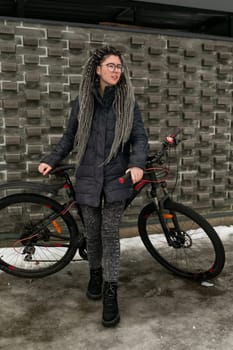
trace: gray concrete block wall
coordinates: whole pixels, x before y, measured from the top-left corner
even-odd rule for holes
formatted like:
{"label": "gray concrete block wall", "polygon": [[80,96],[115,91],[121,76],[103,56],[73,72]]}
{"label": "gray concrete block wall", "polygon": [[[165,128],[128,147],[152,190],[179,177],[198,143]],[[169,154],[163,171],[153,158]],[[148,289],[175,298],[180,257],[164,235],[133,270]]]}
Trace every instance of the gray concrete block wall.
{"label": "gray concrete block wall", "polygon": [[[175,185],[176,155],[180,156],[178,184],[173,198],[196,208],[206,215],[210,213],[219,216],[232,211],[233,181],[232,102],[232,78],[233,42],[216,39],[182,37],[165,34],[132,32],[121,30],[81,27],[73,25],[2,20],[0,22],[0,156],[0,181],[33,179],[40,182],[41,178],[37,171],[38,163],[45,153],[49,152],[59,139],[65,127],[72,101],[77,95],[83,65],[91,50],[104,44],[111,44],[124,51],[130,68],[131,78],[149,136],[151,153],[156,151],[163,137],[177,126],[182,127],[182,141],[177,151],[171,154],[171,175],[169,181],[169,189]],[[134,220],[135,214],[148,199],[144,191],[125,215],[125,221]],[[74,162],[74,154],[68,159]]]}

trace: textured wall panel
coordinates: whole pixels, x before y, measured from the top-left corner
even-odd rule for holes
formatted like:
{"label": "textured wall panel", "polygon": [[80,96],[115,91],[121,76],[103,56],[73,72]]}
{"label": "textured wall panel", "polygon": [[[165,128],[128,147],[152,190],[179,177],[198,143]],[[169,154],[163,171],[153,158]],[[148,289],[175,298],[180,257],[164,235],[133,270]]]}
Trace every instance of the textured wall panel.
{"label": "textured wall panel", "polygon": [[[159,143],[165,135],[178,126],[183,128],[182,137],[183,141],[176,152],[172,152],[170,162],[172,171],[168,183],[170,190],[175,184],[177,159],[179,155],[179,176],[174,198],[194,207],[206,214],[211,213],[221,216],[221,212],[229,212],[232,208],[233,187],[232,98],[233,43],[229,41],[164,35],[153,33],[145,33],[96,28],[84,28],[62,24],[48,24],[21,22],[7,20],[0,23],[0,143],[1,150],[0,159],[0,181],[30,179],[43,180],[37,172],[37,165],[45,153],[49,152],[59,139],[65,127],[72,102],[78,91],[83,65],[89,56],[89,52],[105,44],[111,44],[125,52],[136,96],[140,106],[150,141],[150,151],[154,153],[159,147]],[[126,213],[125,220],[136,222],[135,214],[148,199],[144,191]],[[68,160],[74,162],[74,154]]]}

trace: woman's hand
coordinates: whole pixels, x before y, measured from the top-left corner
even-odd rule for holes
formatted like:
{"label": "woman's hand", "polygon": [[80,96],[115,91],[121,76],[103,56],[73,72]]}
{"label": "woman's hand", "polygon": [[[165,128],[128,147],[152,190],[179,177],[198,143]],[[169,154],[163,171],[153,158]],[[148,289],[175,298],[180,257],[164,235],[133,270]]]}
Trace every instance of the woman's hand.
{"label": "woman's hand", "polygon": [[38,167],[38,171],[43,175],[45,175],[49,173],[52,169],[52,167],[46,163],[40,163]]}
{"label": "woman's hand", "polygon": [[143,175],[143,169],[142,169],[138,167],[134,167],[127,169],[126,173],[130,172],[131,176],[132,183],[135,184],[135,183],[140,181],[142,179]]}

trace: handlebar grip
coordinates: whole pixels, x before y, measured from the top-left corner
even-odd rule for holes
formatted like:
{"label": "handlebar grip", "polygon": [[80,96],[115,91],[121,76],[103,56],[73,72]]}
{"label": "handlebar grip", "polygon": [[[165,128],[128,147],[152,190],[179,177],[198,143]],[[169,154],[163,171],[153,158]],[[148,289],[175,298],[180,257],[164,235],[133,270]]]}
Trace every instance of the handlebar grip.
{"label": "handlebar grip", "polygon": [[124,175],[122,177],[118,178],[118,182],[121,184],[124,184],[127,179],[130,178],[131,178],[131,174],[130,171],[128,172]]}

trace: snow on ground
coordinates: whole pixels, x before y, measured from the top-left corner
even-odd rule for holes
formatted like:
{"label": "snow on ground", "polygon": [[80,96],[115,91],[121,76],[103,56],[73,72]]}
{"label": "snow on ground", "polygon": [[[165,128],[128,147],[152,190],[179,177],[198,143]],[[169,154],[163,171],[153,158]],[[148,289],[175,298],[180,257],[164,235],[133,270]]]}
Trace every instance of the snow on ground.
{"label": "snow on ground", "polygon": [[[127,250],[134,249],[138,247],[142,247],[142,242],[140,236],[135,236],[137,237],[126,238],[122,238],[121,241],[121,250]],[[219,236],[223,241],[228,239],[230,235],[233,235],[233,225],[228,225],[230,226],[218,226],[214,227],[215,231],[217,232]]]}
{"label": "snow on ground", "polygon": [[[21,255],[21,251],[22,247],[17,248],[1,248],[0,251],[0,255],[4,256],[3,260],[8,261],[8,263],[15,265],[15,266],[23,268],[26,262],[28,270],[30,265],[29,261],[25,262],[24,255]],[[55,248],[46,248],[42,250],[38,249],[37,252],[37,257],[36,255],[31,263],[34,269],[35,267],[34,262],[37,258],[42,261],[45,260],[46,265],[46,260],[55,259],[64,254],[65,253],[61,254],[61,248],[58,249],[54,247]],[[140,249],[145,249],[142,241],[139,235],[128,238],[121,238],[121,251],[128,251]],[[222,225],[223,226],[218,226],[214,227],[219,236],[223,243],[228,241],[233,235],[233,225],[226,226]],[[159,239],[162,238],[155,234],[156,235],[151,236],[152,241],[157,240],[156,245],[161,244],[162,246],[165,242]],[[74,258],[78,260],[80,259],[79,251],[78,250]],[[202,233],[198,231],[196,237],[201,239]],[[17,249],[19,254],[17,255]]]}
{"label": "snow on ground", "polygon": [[221,239],[224,240],[228,238],[229,238],[229,236],[233,234],[233,225],[228,225],[230,226],[220,226],[214,227],[214,228],[218,234]]}

